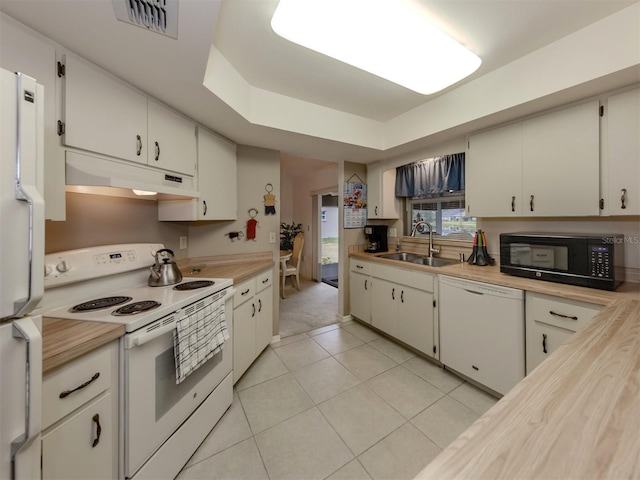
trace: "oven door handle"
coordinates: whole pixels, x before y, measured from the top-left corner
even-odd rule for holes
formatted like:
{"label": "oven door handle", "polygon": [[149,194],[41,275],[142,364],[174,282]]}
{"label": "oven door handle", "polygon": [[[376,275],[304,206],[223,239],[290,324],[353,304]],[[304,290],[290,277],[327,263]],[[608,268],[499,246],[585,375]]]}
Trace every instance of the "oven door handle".
{"label": "oven door handle", "polygon": [[[133,333],[125,337],[125,349],[131,349],[143,345],[165,334],[174,331],[177,324],[177,320],[183,312],[176,312],[173,321],[165,324],[160,327],[153,330]],[[225,302],[231,301],[236,290],[231,287],[226,289],[225,294]]]}

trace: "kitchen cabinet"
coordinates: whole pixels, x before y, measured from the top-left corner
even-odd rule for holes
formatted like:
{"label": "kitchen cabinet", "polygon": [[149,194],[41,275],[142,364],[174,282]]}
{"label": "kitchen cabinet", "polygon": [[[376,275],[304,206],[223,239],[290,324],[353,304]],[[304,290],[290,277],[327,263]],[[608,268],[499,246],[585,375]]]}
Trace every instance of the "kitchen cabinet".
{"label": "kitchen cabinet", "polygon": [[395,189],[395,185],[396,169],[384,170],[380,162],[376,162],[367,165],[367,215],[368,219],[398,219],[399,217],[396,206]]}
{"label": "kitchen cabinet", "polygon": [[75,360],[44,376],[42,393],[43,401],[42,420],[43,424],[42,445],[42,478],[56,479],[118,478],[119,469],[118,454],[118,424],[118,341],[114,341]]}
{"label": "kitchen cabinet", "polygon": [[56,106],[56,76],[55,72],[56,60],[56,50],[52,43],[44,40],[40,35],[9,17],[0,13],[0,67],[13,72],[21,72],[36,79],[39,84],[44,86],[45,93],[44,98],[44,170],[45,218],[49,220],[64,221],[66,217],[65,200],[65,163],[64,152],[58,144]]}
{"label": "kitchen cabinet", "polygon": [[196,171],[196,148],[195,123],[167,108],[93,65],[67,53],[64,58],[65,69],[64,80],[64,131],[63,140],[65,145],[175,172],[193,176]]}
{"label": "kitchen cabinet", "polygon": [[233,363],[234,383],[236,383],[253,362],[271,341],[273,336],[273,270],[268,270],[237,285],[234,297],[233,342]]}
{"label": "kitchen cabinet", "polygon": [[370,312],[371,325],[406,344],[429,356],[438,358],[437,313],[435,300],[436,292],[436,282],[433,274],[373,263],[371,267]]}
{"label": "kitchen cabinet", "polygon": [[440,275],[439,281],[441,362],[447,367],[499,393],[504,395],[525,376],[525,337],[524,314],[524,291],[516,289]]}
{"label": "kitchen cabinet", "polygon": [[466,191],[467,213],[477,217],[532,216],[583,216],[599,214],[599,101],[593,101],[542,115],[493,130],[473,135],[468,139]]}
{"label": "kitchen cabinet", "polygon": [[640,89],[636,89],[611,96],[607,100],[607,107],[605,113],[605,118],[607,122],[607,141],[608,153],[606,169],[608,176],[607,194],[604,206],[609,215],[640,215]]}
{"label": "kitchen cabinet", "polygon": [[350,314],[364,322],[371,323],[371,295],[370,295],[372,283],[371,276],[371,264],[360,260],[350,259],[350,275],[349,279],[350,295]]}
{"label": "kitchen cabinet", "polygon": [[196,199],[159,201],[158,216],[160,221],[195,221],[218,220],[237,220],[237,177],[236,144],[199,127],[197,136],[198,164],[198,189],[200,196]]}
{"label": "kitchen cabinet", "polygon": [[586,325],[596,314],[602,310],[603,306],[527,291],[526,296],[526,368],[527,375],[553,353],[557,348],[563,344],[577,331]]}

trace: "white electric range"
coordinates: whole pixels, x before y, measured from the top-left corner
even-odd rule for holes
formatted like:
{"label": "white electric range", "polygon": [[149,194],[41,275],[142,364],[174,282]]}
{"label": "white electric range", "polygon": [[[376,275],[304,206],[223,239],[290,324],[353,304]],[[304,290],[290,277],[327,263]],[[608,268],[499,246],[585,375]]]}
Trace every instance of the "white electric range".
{"label": "white electric range", "polygon": [[178,284],[151,288],[147,282],[156,251],[165,247],[161,244],[123,244],[94,247],[45,255],[45,295],[37,311],[46,317],[123,324],[126,332],[121,343],[121,377],[120,386],[122,425],[124,429],[121,468],[125,478],[173,478],[180,470],[231,404],[232,398],[232,337],[223,343],[221,350],[201,361],[186,378],[177,381],[174,339],[178,322],[203,326],[197,332],[205,331],[210,321],[223,319],[228,332],[232,335],[232,279],[184,277]]}

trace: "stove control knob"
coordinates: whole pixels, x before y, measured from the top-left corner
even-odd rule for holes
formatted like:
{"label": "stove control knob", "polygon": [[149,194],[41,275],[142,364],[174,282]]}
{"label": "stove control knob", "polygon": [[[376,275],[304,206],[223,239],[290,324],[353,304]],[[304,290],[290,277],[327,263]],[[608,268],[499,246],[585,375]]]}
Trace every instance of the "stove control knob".
{"label": "stove control knob", "polygon": [[44,273],[45,277],[49,276],[52,272],[53,271],[53,267],[50,265],[45,265],[45,269]]}
{"label": "stove control knob", "polygon": [[70,270],[72,268],[71,267],[67,261],[64,260],[62,261],[56,265],[56,269],[61,273],[64,273]]}

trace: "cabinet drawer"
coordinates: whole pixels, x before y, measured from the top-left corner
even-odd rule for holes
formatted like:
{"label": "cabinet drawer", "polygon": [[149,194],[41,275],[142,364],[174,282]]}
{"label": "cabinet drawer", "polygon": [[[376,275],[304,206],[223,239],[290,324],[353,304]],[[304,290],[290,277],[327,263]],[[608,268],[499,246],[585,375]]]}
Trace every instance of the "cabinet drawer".
{"label": "cabinet drawer", "polygon": [[273,273],[271,269],[267,271],[262,273],[257,276],[256,281],[256,292],[260,292],[266,288],[272,285],[272,281]]}
{"label": "cabinet drawer", "polygon": [[359,260],[351,259],[350,262],[350,271],[360,273],[366,275],[371,275],[371,263],[365,262]]}
{"label": "cabinet drawer", "polygon": [[78,359],[64,366],[43,378],[42,395],[43,400],[42,413],[43,430],[103,392],[111,387],[112,377],[112,370],[117,363],[117,345],[108,345],[85,355]]}
{"label": "cabinet drawer", "polygon": [[249,279],[242,282],[236,286],[236,290],[234,296],[234,308],[236,308],[254,296],[256,292],[256,279],[257,278],[253,277]]}
{"label": "cabinet drawer", "polygon": [[550,296],[533,292],[527,292],[526,297],[526,312],[528,320],[533,320],[558,327],[575,332],[586,325],[595,315],[601,311],[603,307],[599,305],[591,304],[563,298]]}
{"label": "cabinet drawer", "polygon": [[371,269],[371,275],[380,278],[396,283],[413,287],[414,288],[430,292],[434,292],[434,275],[429,273],[415,271],[386,265],[374,264]]}

